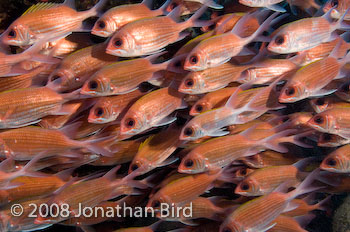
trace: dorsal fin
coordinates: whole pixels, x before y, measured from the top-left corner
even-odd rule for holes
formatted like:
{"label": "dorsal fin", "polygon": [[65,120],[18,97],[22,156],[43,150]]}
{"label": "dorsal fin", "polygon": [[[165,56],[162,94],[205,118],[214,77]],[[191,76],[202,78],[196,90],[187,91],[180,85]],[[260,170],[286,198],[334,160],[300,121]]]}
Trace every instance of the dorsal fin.
{"label": "dorsal fin", "polygon": [[40,10],[53,8],[58,6],[61,4],[51,3],[40,3],[33,5],[25,11],[22,15],[26,15],[26,14],[35,12]]}

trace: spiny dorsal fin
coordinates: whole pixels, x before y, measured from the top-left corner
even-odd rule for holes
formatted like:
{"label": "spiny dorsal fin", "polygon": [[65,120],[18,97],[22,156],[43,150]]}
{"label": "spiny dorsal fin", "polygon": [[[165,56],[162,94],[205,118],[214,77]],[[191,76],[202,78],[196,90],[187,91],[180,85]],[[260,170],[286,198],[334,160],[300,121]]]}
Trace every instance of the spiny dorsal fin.
{"label": "spiny dorsal fin", "polygon": [[36,4],[27,9],[22,15],[29,14],[27,13],[32,13],[40,10],[53,8],[58,6],[62,4],[50,3],[39,3],[37,4]]}
{"label": "spiny dorsal fin", "polygon": [[145,140],[141,143],[138,150],[141,150],[145,145],[149,144],[149,142],[153,139],[155,135],[152,135],[150,136]]}

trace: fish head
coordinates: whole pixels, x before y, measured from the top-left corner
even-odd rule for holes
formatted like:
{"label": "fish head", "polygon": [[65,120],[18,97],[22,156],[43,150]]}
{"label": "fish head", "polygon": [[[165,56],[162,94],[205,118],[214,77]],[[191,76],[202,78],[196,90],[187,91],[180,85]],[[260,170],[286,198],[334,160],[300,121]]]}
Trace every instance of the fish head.
{"label": "fish head", "polygon": [[204,112],[208,110],[212,109],[212,104],[211,106],[210,102],[206,101],[199,101],[201,100],[198,101],[192,106],[190,112],[188,113],[192,116],[195,116]]}
{"label": "fish head", "polygon": [[[167,197],[163,195],[159,190],[148,202],[146,206],[147,207],[151,207],[155,210],[159,210],[160,209],[162,204],[168,204],[169,201],[170,203],[171,201],[167,199]],[[171,204],[171,203],[169,204],[170,206]]]}
{"label": "fish head", "polygon": [[253,169],[248,169],[250,168],[242,167],[244,168],[239,168],[239,169],[235,171],[235,177],[239,179],[243,179],[253,171]]}
{"label": "fish head", "polygon": [[262,158],[260,154],[256,154],[254,155],[242,158],[243,163],[249,166],[256,168],[261,168],[265,166]]}
{"label": "fish head", "polygon": [[15,46],[25,46],[35,44],[36,40],[35,36],[30,31],[28,27],[24,25],[20,24],[12,24],[6,31],[1,34],[1,41],[3,44]]}
{"label": "fish head", "polygon": [[319,136],[319,137],[317,145],[323,147],[337,147],[344,144],[348,143],[348,140],[339,136],[333,134],[325,133],[324,133]]}
{"label": "fish head", "polygon": [[287,83],[282,89],[279,98],[279,102],[282,103],[292,103],[305,98],[307,97],[307,92],[304,85],[302,83],[298,82],[293,82],[295,83]]}
{"label": "fish head", "polygon": [[245,196],[256,196],[260,195],[260,191],[259,186],[254,179],[248,177],[246,178],[238,184],[235,190],[235,194],[237,194]]}
{"label": "fish head", "polygon": [[111,36],[114,32],[118,30],[120,28],[117,26],[117,22],[110,17],[101,16],[98,20],[97,20],[92,29],[91,33],[98,36],[103,37],[107,37]]}
{"label": "fish head", "polygon": [[254,0],[239,0],[239,3],[247,6],[252,6],[256,5],[256,1]]}
{"label": "fish head", "polygon": [[326,2],[323,8],[323,10],[325,13],[329,11],[330,10],[331,10],[331,14],[330,14],[332,18],[337,19],[341,18],[342,14],[342,13],[337,10],[338,4],[338,0],[331,0]]}
{"label": "fish head", "polygon": [[136,56],[139,55],[136,46],[135,38],[126,31],[120,30],[122,31],[119,31],[115,34],[113,36],[110,40],[108,44],[106,49],[106,53],[117,56],[124,57]]}
{"label": "fish head", "polygon": [[193,121],[191,121],[185,125],[182,130],[179,138],[181,139],[179,140],[195,140],[204,136],[205,134],[203,129]]}
{"label": "fish head", "polygon": [[148,160],[138,158],[134,158],[129,167],[129,175],[132,172],[136,171],[140,173],[140,175],[144,174],[145,173],[149,170],[150,170],[151,166],[149,162],[146,161]]}
{"label": "fish head", "polygon": [[336,150],[331,154],[326,157],[322,162],[320,166],[320,169],[331,172],[342,173],[347,173],[349,169],[349,164],[350,164],[347,157],[342,153],[338,150]]}
{"label": "fish head", "polygon": [[130,110],[126,114],[121,121],[120,130],[120,134],[123,135],[134,135],[139,133],[145,130],[146,124],[144,117],[137,112]]}
{"label": "fish head", "polygon": [[202,50],[198,49],[195,48],[186,58],[184,64],[184,69],[190,71],[200,71],[208,68],[208,62],[207,64],[208,57],[207,53]]}
{"label": "fish head", "polygon": [[70,68],[66,68],[62,67],[62,68],[57,69],[49,76],[48,81],[48,86],[50,86],[54,89],[56,90],[60,90],[66,87],[67,87],[71,86],[72,82],[74,82],[76,77],[75,76],[74,72]]}
{"label": "fish head", "polygon": [[241,73],[238,79],[236,80],[239,81],[241,83],[245,83],[256,80],[257,78],[256,68],[253,67],[251,68],[246,69],[242,72]]}
{"label": "fish head", "polygon": [[82,88],[80,93],[84,95],[98,96],[102,96],[113,95],[114,93],[114,87],[111,83],[110,79],[102,76],[94,75],[90,80],[85,82]]}
{"label": "fish head", "polygon": [[269,42],[268,49],[269,51],[280,54],[285,54],[289,53],[295,49],[295,44],[293,36],[294,35],[286,30],[281,30],[280,32],[275,35],[270,43]]}
{"label": "fish head", "polygon": [[336,119],[333,117],[334,116],[327,111],[324,111],[324,112],[317,114],[313,117],[307,122],[307,125],[319,131],[324,132],[332,132],[336,127],[337,129],[336,123]]}
{"label": "fish head", "polygon": [[202,75],[202,72],[190,72],[181,82],[180,87],[179,85],[178,91],[183,93],[190,94],[197,94],[202,93],[207,91],[204,90],[205,86],[205,81]]}
{"label": "fish head", "polygon": [[208,166],[205,158],[201,155],[195,150],[192,150],[191,152],[182,159],[180,164],[178,168],[178,172],[181,173],[193,174],[200,173],[204,172],[208,170]]}
{"label": "fish head", "polygon": [[92,107],[89,113],[88,120],[89,123],[95,123],[100,124],[107,123],[113,121],[118,117],[119,113],[119,112],[116,111],[110,101],[103,101],[103,102],[95,104],[93,108]]}
{"label": "fish head", "polygon": [[324,111],[329,107],[331,103],[329,98],[314,98],[316,99],[311,99],[310,101],[310,105],[311,105],[315,112],[320,113]]}

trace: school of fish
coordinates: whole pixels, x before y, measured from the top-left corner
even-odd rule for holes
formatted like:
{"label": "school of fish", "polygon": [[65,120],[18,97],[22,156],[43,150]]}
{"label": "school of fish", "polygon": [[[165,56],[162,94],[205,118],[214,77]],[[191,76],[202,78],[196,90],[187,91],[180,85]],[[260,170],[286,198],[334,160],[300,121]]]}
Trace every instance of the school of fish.
{"label": "school of fish", "polygon": [[[148,231],[291,232],[322,231],[309,226],[321,216],[331,218],[333,213],[332,196],[350,192],[350,83],[348,78],[350,74],[350,0],[330,0],[322,4],[313,0],[241,0],[237,1],[211,0],[146,0],[136,3],[111,6],[108,0],[96,0],[90,9],[76,11],[75,0],[66,0],[62,3],[40,2],[30,7],[4,30],[0,37],[0,231],[33,231],[60,226],[78,227],[84,232],[101,231]],[[109,216],[101,212],[108,209],[126,206],[145,209],[142,223],[129,223],[141,220],[133,215]],[[91,217],[79,214],[80,207],[89,207],[99,213]],[[173,207],[178,214],[163,215],[163,204]],[[19,204],[22,208],[21,215],[14,215],[13,207]],[[180,209],[191,207],[191,216]],[[146,208],[154,209],[155,215],[150,215]],[[38,205],[34,217],[32,205]]]}

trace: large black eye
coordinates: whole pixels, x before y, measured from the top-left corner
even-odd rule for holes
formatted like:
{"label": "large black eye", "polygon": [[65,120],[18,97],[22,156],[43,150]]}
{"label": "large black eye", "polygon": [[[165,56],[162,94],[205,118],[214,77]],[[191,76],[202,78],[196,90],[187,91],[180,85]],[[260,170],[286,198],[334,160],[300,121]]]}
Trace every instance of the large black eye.
{"label": "large black eye", "polygon": [[98,88],[98,84],[97,81],[93,81],[95,80],[91,81],[90,81],[88,85],[89,89],[94,90]]}
{"label": "large black eye", "polygon": [[240,172],[241,175],[244,176],[247,174],[247,170],[246,169],[242,169]]}
{"label": "large black eye", "polygon": [[131,166],[131,170],[134,171],[138,169],[140,167],[136,164],[134,164]]}
{"label": "large black eye", "polygon": [[232,230],[230,228],[226,227],[221,231],[224,232],[232,232]]}
{"label": "large black eye", "polygon": [[200,105],[197,105],[195,109],[196,109],[197,112],[202,112],[203,108],[203,106],[199,104]]}
{"label": "large black eye", "polygon": [[249,185],[245,183],[241,185],[241,189],[246,191],[247,190],[249,189]]}
{"label": "large black eye", "polygon": [[189,127],[187,128],[185,128],[184,133],[186,136],[191,136],[193,133],[193,129]]}
{"label": "large black eye", "polygon": [[95,115],[99,117],[103,115],[104,113],[104,109],[100,107],[99,107],[95,109]]}
{"label": "large black eye", "polygon": [[277,36],[275,40],[275,42],[278,46],[279,45],[283,44],[285,40],[284,37],[285,36],[280,36],[282,35],[278,36]]}
{"label": "large black eye", "polygon": [[10,38],[15,38],[16,36],[16,34],[15,29],[14,31],[13,29],[9,31],[8,36]]}
{"label": "large black eye", "polygon": [[185,164],[186,167],[192,167],[194,163],[193,160],[189,159],[187,159],[184,164]]}
{"label": "large black eye", "polygon": [[322,138],[323,136],[323,140],[328,141],[330,141],[332,139],[333,135],[326,133],[327,134],[323,134]]}
{"label": "large black eye", "polygon": [[321,98],[319,99],[317,99],[316,104],[316,105],[321,106],[325,104],[325,100]]}
{"label": "large black eye", "polygon": [[191,56],[189,60],[191,64],[196,64],[198,61],[198,57],[196,55],[192,55],[194,56]]}
{"label": "large black eye", "polygon": [[324,122],[324,118],[321,116],[317,116],[314,118],[314,122],[317,124],[322,124]]}
{"label": "large black eye", "polygon": [[332,167],[336,165],[336,163],[337,163],[335,159],[331,158],[328,158],[326,161],[326,163],[327,165]]}
{"label": "large black eye", "polygon": [[191,87],[195,84],[194,83],[192,79],[189,79],[185,80],[185,84],[187,87]]}
{"label": "large black eye", "polygon": [[331,7],[338,6],[338,0],[334,0],[331,2],[331,6],[333,6]]}
{"label": "large black eye", "polygon": [[117,47],[123,46],[122,45],[123,43],[121,39],[116,39],[114,42],[114,46]]}
{"label": "large black eye", "polygon": [[135,123],[135,120],[131,118],[130,118],[126,120],[125,125],[126,127],[130,128],[134,127]]}
{"label": "large black eye", "polygon": [[104,21],[99,21],[97,24],[98,27],[102,29],[103,29],[107,26],[106,25]]}
{"label": "large black eye", "polygon": [[293,87],[289,87],[285,90],[285,94],[288,96],[290,96],[294,94],[295,93],[295,89]]}
{"label": "large black eye", "polygon": [[156,200],[152,202],[152,207],[156,208],[160,207],[160,201]]}

